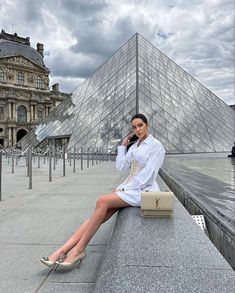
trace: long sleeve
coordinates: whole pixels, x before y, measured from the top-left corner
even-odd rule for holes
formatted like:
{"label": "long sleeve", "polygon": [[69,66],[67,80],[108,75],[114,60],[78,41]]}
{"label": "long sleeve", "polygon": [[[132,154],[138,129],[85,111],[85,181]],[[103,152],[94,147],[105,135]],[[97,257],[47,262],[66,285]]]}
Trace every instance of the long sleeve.
{"label": "long sleeve", "polygon": [[118,149],[118,153],[116,159],[116,168],[119,170],[127,170],[130,166],[131,162],[129,158],[129,155],[127,155],[128,153],[126,155],[126,147],[124,146],[119,146]]}
{"label": "long sleeve", "polygon": [[125,184],[124,190],[139,189],[144,188],[149,182],[153,182],[155,179],[159,170],[163,163],[165,154],[165,151],[161,144],[159,145],[154,145],[153,149],[151,151],[144,168],[136,175],[130,183]]}

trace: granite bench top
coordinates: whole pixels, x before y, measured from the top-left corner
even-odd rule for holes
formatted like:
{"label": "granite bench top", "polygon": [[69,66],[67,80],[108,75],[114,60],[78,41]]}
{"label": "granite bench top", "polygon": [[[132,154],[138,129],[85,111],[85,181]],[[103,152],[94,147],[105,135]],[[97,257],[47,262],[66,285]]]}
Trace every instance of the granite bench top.
{"label": "granite bench top", "polygon": [[230,293],[234,292],[235,275],[233,270],[206,235],[195,222],[180,202],[175,197],[175,210],[173,218],[142,218],[140,215],[140,209],[132,207],[126,208],[119,211],[116,221],[96,283],[94,292],[99,293],[112,292],[129,293],[142,292],[146,293],[151,292],[168,292],[182,293],[180,292]]}

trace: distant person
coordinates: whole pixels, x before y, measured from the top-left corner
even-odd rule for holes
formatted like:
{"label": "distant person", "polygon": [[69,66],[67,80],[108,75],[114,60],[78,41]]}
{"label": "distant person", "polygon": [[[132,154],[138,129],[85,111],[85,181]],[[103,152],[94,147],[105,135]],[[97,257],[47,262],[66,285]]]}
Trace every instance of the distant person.
{"label": "distant person", "polygon": [[[118,186],[114,191],[108,194],[100,196],[96,202],[96,206],[90,218],[86,220],[68,240],[68,241],[48,257],[41,258],[42,263],[50,267],[56,265],[63,268],[67,268],[71,269],[76,267],[85,256],[86,252],[86,248],[88,244],[103,222],[105,222],[115,213],[120,209],[131,206],[141,207],[141,192],[146,190],[151,191],[160,191],[159,187],[156,181],[159,169],[163,163],[165,154],[165,150],[160,141],[154,138],[149,132],[149,124],[146,117],[142,114],[136,114],[131,120],[133,132],[125,137],[122,142],[121,146],[118,147],[118,153],[116,159],[116,166],[118,170],[128,170],[131,166],[130,174],[123,183]],[[134,133],[138,138],[135,142],[133,137]],[[130,143],[132,144],[127,152],[127,148]]]}
{"label": "distant person", "polygon": [[235,143],[234,141],[234,146],[233,146],[231,151],[231,155],[228,155],[228,157],[235,157]]}

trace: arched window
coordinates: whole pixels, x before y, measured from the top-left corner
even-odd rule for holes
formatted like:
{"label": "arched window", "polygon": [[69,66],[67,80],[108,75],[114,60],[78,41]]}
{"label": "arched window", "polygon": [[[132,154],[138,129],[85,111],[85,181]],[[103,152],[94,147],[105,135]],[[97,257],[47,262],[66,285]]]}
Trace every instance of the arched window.
{"label": "arched window", "polygon": [[18,72],[17,77],[17,84],[20,85],[24,85],[24,74],[22,72]]}
{"label": "arched window", "polygon": [[36,88],[40,88],[41,89],[43,84],[42,81],[42,77],[38,75],[36,78]]}
{"label": "arched window", "polygon": [[20,123],[27,123],[27,110],[25,106],[21,105],[20,105],[17,110],[18,118],[17,116],[17,121]]}
{"label": "arched window", "polygon": [[0,68],[0,82],[4,82],[4,72],[2,68]]}

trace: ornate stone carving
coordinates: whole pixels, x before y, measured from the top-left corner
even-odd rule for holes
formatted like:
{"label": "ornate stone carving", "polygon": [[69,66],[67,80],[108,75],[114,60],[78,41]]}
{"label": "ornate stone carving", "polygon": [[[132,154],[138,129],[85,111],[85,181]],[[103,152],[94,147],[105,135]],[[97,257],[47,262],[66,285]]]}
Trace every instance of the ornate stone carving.
{"label": "ornate stone carving", "polygon": [[35,80],[34,75],[31,71],[28,75],[27,80],[30,84],[33,84],[34,80]]}
{"label": "ornate stone carving", "polygon": [[14,71],[13,71],[8,68],[6,68],[6,71],[5,69],[7,79],[10,81],[14,79]]}
{"label": "ornate stone carving", "polygon": [[36,68],[34,64],[28,60],[21,56],[13,56],[15,57],[10,57],[6,59],[6,62],[11,63],[22,65],[23,65],[29,68]]}

